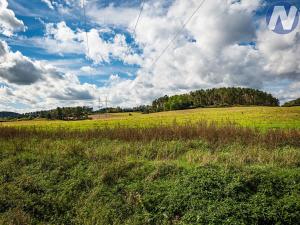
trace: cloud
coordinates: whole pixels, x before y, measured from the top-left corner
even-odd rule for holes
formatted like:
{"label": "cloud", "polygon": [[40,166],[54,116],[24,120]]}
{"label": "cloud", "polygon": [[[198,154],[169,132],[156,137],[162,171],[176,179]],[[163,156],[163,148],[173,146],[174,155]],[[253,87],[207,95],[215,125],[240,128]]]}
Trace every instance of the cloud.
{"label": "cloud", "polygon": [[21,85],[29,85],[34,83],[41,79],[42,79],[43,72],[39,65],[35,63],[28,58],[24,56],[19,52],[14,53],[9,51],[9,49],[6,43],[0,40],[0,54],[1,58],[0,67],[0,77],[10,83]]}
{"label": "cloud", "polygon": [[75,32],[74,32],[68,27],[64,21],[61,22],[57,24],[49,23],[51,24],[46,24],[46,35],[49,36],[53,37],[53,39],[63,42],[66,42],[75,40],[76,38]]}
{"label": "cloud", "polygon": [[68,54],[83,54],[84,52],[84,46],[82,45],[80,40],[78,39],[79,37],[75,32],[68,27],[64,21],[61,22],[56,24],[51,23],[47,24],[46,25],[46,30],[45,37],[43,38],[34,38],[32,39],[36,45],[36,46],[44,49],[53,54],[59,54],[63,55]]}
{"label": "cloud", "polygon": [[143,56],[144,60],[140,61],[141,70],[137,73],[137,77],[134,81],[121,80],[111,86],[112,92],[116,92],[119,87],[122,91],[118,99],[123,98],[125,102],[129,98],[133,104],[147,102],[160,95],[184,92],[195,89],[223,86],[245,86],[259,88],[263,88],[263,81],[267,80],[264,69],[260,64],[262,57],[256,49],[251,46],[240,45],[240,43],[254,41],[256,37],[255,25],[253,19],[253,10],[260,6],[259,1],[241,1],[237,2],[207,1],[199,12],[178,37],[170,48],[164,53],[155,66],[152,66],[154,61],[158,58],[175,34],[181,31],[183,24],[199,4],[199,1],[190,0],[182,1],[177,0],[169,7],[162,10],[152,10],[161,5],[156,1],[146,3],[142,21],[136,32],[135,40],[143,49]]}
{"label": "cloud", "polygon": [[0,76],[3,80],[9,84],[16,85],[31,85],[36,83],[40,81],[46,81],[51,78],[58,79],[62,79],[62,74],[53,67],[44,63],[40,61],[34,61],[18,52],[11,52],[6,42],[0,40]]}
{"label": "cloud", "polygon": [[106,25],[115,25],[120,26],[127,27],[133,22],[131,21],[136,21],[137,15],[138,17],[139,8],[135,8],[119,6],[114,6],[114,4],[110,4],[109,6],[102,8],[104,7],[99,7],[96,2],[95,3],[87,5],[87,16],[93,21],[99,24]]}
{"label": "cloud", "polygon": [[[192,0],[183,1],[177,0],[167,7],[163,7],[162,1],[152,1],[146,3],[141,21],[136,32],[135,41],[143,51],[137,64],[142,68],[137,72],[137,76],[134,80],[118,79],[110,79],[105,90],[110,93],[113,102],[124,106],[148,103],[156,97],[167,94],[181,93],[196,89],[227,86],[239,86],[257,88],[271,91],[274,95],[284,100],[293,95],[285,89],[284,83],[292,83],[300,79],[299,74],[299,30],[287,36],[277,36],[262,26],[262,22],[255,20],[255,13],[262,5],[262,1],[258,0],[226,1],[207,1],[174,42],[153,67],[153,63],[177,32],[181,31],[182,25],[197,6],[200,1]],[[135,22],[127,25],[129,30]],[[279,89],[272,88],[272,85],[280,87]],[[118,10],[111,6],[111,11]],[[116,24],[122,24],[122,21],[117,21]]]}
{"label": "cloud", "polygon": [[12,83],[22,85],[27,85],[32,84],[38,81],[41,77],[40,78],[41,72],[41,70],[40,70],[34,66],[34,64],[25,58],[20,56],[21,55],[17,55],[17,56],[12,63],[13,63],[13,65],[6,67],[1,65],[0,70],[0,76],[6,80],[10,83]]}
{"label": "cloud", "polygon": [[[29,38],[30,42],[35,42],[35,47],[45,49],[48,53],[64,55],[69,54],[86,55],[86,57],[90,59],[96,64],[107,63],[111,63],[112,60],[120,60],[127,64],[140,64],[142,59],[130,46],[126,41],[126,38],[124,34],[116,34],[110,29],[90,29],[87,33],[80,29],[74,30],[67,26],[66,22],[63,21],[56,24],[52,23],[46,24],[46,30],[45,37],[41,38]],[[103,38],[103,36],[109,36],[109,38]]]}
{"label": "cloud", "polygon": [[[92,1],[87,4],[89,49],[86,34],[83,30],[74,28],[74,21],[47,24],[45,37],[36,37],[26,39],[36,46],[43,49],[48,53],[61,55],[76,54],[76,58],[81,57],[84,62],[76,67],[70,65],[58,78],[53,75],[54,71],[61,71],[62,65],[55,67],[51,73],[46,62],[37,61],[27,58],[20,53],[8,53],[7,46],[0,48],[0,57],[10,55],[10,60],[6,60],[5,69],[12,68],[13,63],[22,65],[19,61],[30,63],[39,71],[31,75],[29,85],[16,85],[23,82],[21,78],[16,79],[12,74],[2,73],[2,78],[10,86],[1,90],[7,94],[9,89],[14,95],[13,99],[20,99],[27,104],[32,104],[36,107],[44,107],[62,104],[88,103],[92,104],[99,96],[108,95],[112,105],[131,106],[150,103],[154,98],[167,94],[174,94],[187,92],[194,89],[228,86],[238,86],[258,88],[272,92],[277,97],[284,101],[294,98],[299,94],[300,70],[299,64],[300,42],[299,29],[288,35],[277,35],[267,29],[264,18],[254,12],[261,9],[264,1],[256,0],[222,0],[206,1],[198,12],[182,31],[182,26],[201,2],[197,0],[155,0],[146,2],[143,13],[135,34],[131,34],[139,12],[139,5],[128,1],[118,1],[114,4],[104,6],[98,2]],[[106,73],[111,75],[101,88],[90,84],[81,84],[76,75],[87,74],[96,74],[95,70],[103,72],[105,66],[115,68]],[[137,65],[137,75],[129,78],[122,76],[122,71],[117,71],[120,60],[125,65]],[[162,56],[162,52],[177,32],[181,32],[173,43]],[[68,0],[66,9],[79,5],[80,0]],[[154,67],[153,62],[161,55]],[[90,66],[85,58],[92,60]]]}
{"label": "cloud", "polygon": [[93,101],[95,94],[97,90],[95,85],[85,84],[81,84],[77,77],[72,74],[60,72],[57,68],[48,63],[40,61],[36,61],[24,56],[19,52],[11,52],[6,42],[0,40],[0,82],[6,86],[0,88],[1,94],[4,94],[0,99],[5,99],[7,103],[14,104],[22,104],[28,107],[27,110],[32,109],[44,109],[66,104],[61,102],[68,101],[68,104],[80,104],[84,105],[84,102],[89,101]]}
{"label": "cloud", "polygon": [[0,0],[0,32],[4,35],[9,37],[13,35],[13,33],[21,31],[25,31],[25,28],[24,22],[16,18],[15,14],[12,10],[8,9],[8,4],[7,0]]}
{"label": "cloud", "polygon": [[92,94],[91,94],[89,90],[88,90],[83,87],[79,89],[77,88],[67,87],[67,88],[62,91],[63,92],[57,93],[52,93],[54,94],[50,95],[50,98],[54,98],[55,99],[67,101],[72,100],[70,101],[79,100],[93,100],[94,98]]}
{"label": "cloud", "polygon": [[9,50],[7,45],[6,42],[0,41],[0,57],[1,57],[7,54]]}
{"label": "cloud", "polygon": [[299,29],[291,33],[284,35],[279,35],[269,31],[269,30],[262,25],[257,32],[257,45],[260,52],[264,58],[266,62],[264,68],[271,73],[283,77],[287,77],[294,76],[295,79],[300,79],[300,67],[299,63],[300,59],[300,36]]}
{"label": "cloud", "polygon": [[52,4],[51,0],[40,0],[47,5],[50,9],[54,10],[54,6]]}
{"label": "cloud", "polygon": [[[87,53],[87,57],[93,60],[97,64],[104,62],[110,63],[112,59],[117,59],[122,61],[128,64],[140,64],[141,60],[140,56],[135,53],[127,43],[124,34],[117,34],[110,40],[104,40],[101,36],[101,32],[95,29],[91,29],[87,34],[90,47],[89,48]],[[87,39],[83,39],[86,48],[88,48],[87,43]]]}
{"label": "cloud", "polygon": [[84,66],[80,68],[81,71],[87,74],[94,74],[96,71],[96,69],[92,67],[88,66]]}

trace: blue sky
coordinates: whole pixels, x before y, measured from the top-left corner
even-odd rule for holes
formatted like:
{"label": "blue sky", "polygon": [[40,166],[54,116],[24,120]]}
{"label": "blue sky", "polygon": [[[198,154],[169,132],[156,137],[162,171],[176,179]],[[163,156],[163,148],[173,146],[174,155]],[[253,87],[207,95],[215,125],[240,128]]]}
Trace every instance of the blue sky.
{"label": "blue sky", "polygon": [[[150,103],[153,99],[162,95],[182,93],[197,89],[227,86],[239,86],[257,88],[271,92],[283,102],[298,97],[300,85],[298,60],[300,47],[299,34],[299,28],[290,34],[283,36],[277,35],[267,28],[265,21],[266,11],[275,1],[252,0],[230,1],[218,0],[206,1],[186,27],[182,31],[182,26],[199,4],[199,0],[160,0],[146,1],[136,32],[133,32],[142,2],[138,0],[123,1],[117,0],[85,0],[86,18],[84,15],[81,0],[0,0],[3,14],[7,13],[7,18],[0,18],[0,38],[4,50],[3,64],[0,68],[0,105],[3,110],[28,111],[70,105],[96,105],[98,98],[108,97],[112,105],[131,106]],[[160,59],[159,55],[179,30],[180,34]],[[300,8],[299,0],[286,1]],[[158,65],[151,65],[159,57]]]}

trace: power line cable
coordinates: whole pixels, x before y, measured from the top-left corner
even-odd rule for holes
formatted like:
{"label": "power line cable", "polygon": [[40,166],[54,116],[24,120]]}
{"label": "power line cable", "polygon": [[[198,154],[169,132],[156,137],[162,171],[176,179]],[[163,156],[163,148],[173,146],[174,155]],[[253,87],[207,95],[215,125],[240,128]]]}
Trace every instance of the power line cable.
{"label": "power line cable", "polygon": [[181,32],[185,29],[187,25],[192,19],[200,9],[202,7],[206,0],[203,0],[196,9],[193,13],[188,19],[182,26],[180,30],[176,33],[174,37],[163,50],[159,56],[154,60],[150,68],[152,68],[156,65],[159,60],[165,53],[171,45],[178,37]]}
{"label": "power line cable", "polygon": [[135,35],[137,27],[139,22],[144,8],[145,0],[142,0],[142,4],[141,5],[139,14],[134,28],[133,35]]}
{"label": "power line cable", "polygon": [[[85,33],[87,45],[87,56],[89,56],[90,52],[89,40],[88,33],[87,23],[86,8],[86,2],[85,0],[81,0],[81,7],[83,8],[84,20]],[[99,52],[100,58],[101,56],[101,58],[103,62],[105,58],[103,56],[101,52]]]}
{"label": "power line cable", "polygon": [[89,46],[89,42],[87,29],[87,25],[86,12],[85,4],[85,0],[82,0],[82,4],[84,16],[84,22],[85,30],[87,45],[87,55],[89,55],[89,48],[90,50]]}

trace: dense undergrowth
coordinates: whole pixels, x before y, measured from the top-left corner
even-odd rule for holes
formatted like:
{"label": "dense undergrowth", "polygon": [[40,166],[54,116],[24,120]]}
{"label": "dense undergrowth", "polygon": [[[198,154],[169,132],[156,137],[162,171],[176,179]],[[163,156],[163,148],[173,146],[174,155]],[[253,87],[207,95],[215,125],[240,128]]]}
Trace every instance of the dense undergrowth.
{"label": "dense undergrowth", "polygon": [[264,133],[248,129],[231,126],[221,127],[206,126],[201,128],[184,127],[166,127],[159,129],[150,128],[145,130],[120,128],[114,131],[110,129],[89,131],[44,131],[10,128],[0,128],[0,224],[104,224],[261,224],[297,224],[300,220],[300,159],[299,130],[272,130]]}

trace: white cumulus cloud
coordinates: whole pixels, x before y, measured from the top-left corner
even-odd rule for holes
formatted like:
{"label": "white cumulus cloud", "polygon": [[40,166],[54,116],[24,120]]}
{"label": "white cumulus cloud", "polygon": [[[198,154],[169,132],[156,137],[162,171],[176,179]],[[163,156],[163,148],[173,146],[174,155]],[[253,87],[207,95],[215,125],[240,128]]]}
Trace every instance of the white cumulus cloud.
{"label": "white cumulus cloud", "polygon": [[23,55],[19,52],[12,52],[5,41],[0,41],[0,82],[6,86],[0,86],[1,100],[6,100],[0,105],[8,107],[9,104],[22,104],[26,106],[26,111],[30,110],[45,109],[51,107],[64,105],[67,100],[69,105],[74,105],[79,104],[84,105],[84,103],[93,101],[98,91],[95,85],[87,84],[81,84],[77,77],[73,74],[60,72],[57,68],[48,63],[40,61],[35,61]]}
{"label": "white cumulus cloud", "polygon": [[52,1],[50,0],[40,0],[47,5],[50,9],[54,10],[54,6],[52,5]]}
{"label": "white cumulus cloud", "polygon": [[1,33],[6,36],[12,36],[15,32],[24,31],[25,31],[26,28],[23,22],[23,21],[20,20],[16,18],[15,14],[12,10],[8,9],[8,4],[7,0],[0,0],[0,33]]}
{"label": "white cumulus cloud", "polygon": [[[167,94],[184,93],[194,89],[228,86],[239,86],[257,88],[269,91],[284,101],[295,98],[299,95],[300,69],[299,65],[300,45],[300,39],[299,28],[287,35],[278,35],[267,29],[264,17],[260,18],[255,14],[255,10],[260,10],[264,3],[264,0],[222,0],[206,1],[182,31],[182,26],[192,14],[201,2],[197,0],[154,0],[145,2],[143,13],[135,34],[132,33],[139,12],[139,6],[131,5],[126,1],[122,4],[111,4],[105,7],[96,1],[86,1],[88,25],[87,34],[79,28],[75,29],[68,22],[50,23],[46,25],[46,35],[42,38],[33,38],[29,39],[38,47],[43,49],[52,54],[77,54],[91,60],[91,64],[78,67],[78,73],[89,74],[96,74],[95,68],[101,68],[101,64],[107,64],[113,67],[116,61],[121,61],[126,65],[138,65],[137,75],[127,79],[113,70],[102,88],[89,84],[81,84],[75,74],[63,73],[60,79],[48,75],[34,76],[44,70],[45,66],[24,56],[20,53],[11,53],[6,45],[0,49],[0,57],[6,57],[1,66],[6,70],[0,76],[3,81],[7,82],[8,87],[1,87],[1,93],[21,96],[21,90],[27,93],[22,97],[32,101],[40,107],[58,104],[63,101],[74,102],[94,102],[93,98],[102,95],[108,95],[112,105],[131,106],[150,103],[154,98]],[[22,69],[30,67],[21,64],[20,61],[34,65],[38,72],[27,76],[31,82],[27,85],[23,85],[24,81],[14,73],[18,64]],[[68,6],[79,6],[80,0],[66,0]],[[177,33],[179,34],[167,50],[163,51]],[[125,41],[130,33],[134,41]],[[32,97],[33,93],[40,93],[39,97]],[[40,99],[45,99],[42,104],[38,104]]]}

